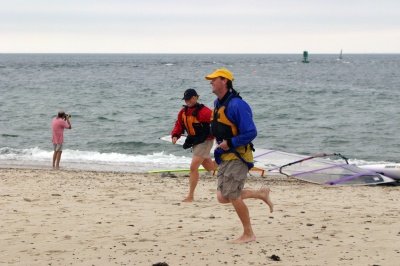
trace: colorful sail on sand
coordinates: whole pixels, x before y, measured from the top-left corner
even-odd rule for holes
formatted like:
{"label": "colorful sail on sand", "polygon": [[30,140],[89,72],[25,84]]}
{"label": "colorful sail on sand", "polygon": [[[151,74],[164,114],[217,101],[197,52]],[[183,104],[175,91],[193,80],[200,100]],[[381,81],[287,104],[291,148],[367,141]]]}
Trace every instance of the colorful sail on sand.
{"label": "colorful sail on sand", "polygon": [[[348,163],[347,158],[338,153],[328,154],[322,153],[309,156],[261,148],[256,148],[254,155],[254,167],[250,169],[250,173],[262,176],[275,175],[282,175],[317,184],[330,186],[357,185],[373,185],[396,182],[395,180],[371,169],[363,168]],[[171,142],[171,136],[165,136],[159,139],[164,141]],[[178,144],[182,145],[185,139],[184,135],[179,140]]]}
{"label": "colorful sail on sand", "polygon": [[280,174],[292,177],[309,182],[318,184],[332,186],[337,185],[368,185],[388,183],[396,181],[393,179],[375,172],[368,169],[363,169],[354,165],[349,164],[346,158],[340,154],[318,154],[311,156],[307,156],[279,151],[263,149],[257,149],[254,156],[256,166],[260,168],[266,169],[266,174]]}

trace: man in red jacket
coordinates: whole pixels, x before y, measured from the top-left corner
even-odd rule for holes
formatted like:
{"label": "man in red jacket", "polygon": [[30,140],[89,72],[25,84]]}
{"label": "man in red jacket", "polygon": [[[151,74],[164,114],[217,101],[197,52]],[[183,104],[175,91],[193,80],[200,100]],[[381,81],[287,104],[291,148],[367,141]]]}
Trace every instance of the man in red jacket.
{"label": "man in red jacket", "polygon": [[198,169],[201,164],[208,171],[215,170],[216,167],[210,156],[210,151],[213,145],[214,139],[210,133],[210,127],[212,111],[207,107],[202,104],[198,103],[199,94],[193,89],[187,89],[182,100],[185,100],[186,105],[180,110],[174,127],[171,133],[172,141],[174,145],[186,130],[187,137],[183,147],[185,149],[192,148],[193,153],[190,167],[189,192],[187,196],[183,201],[186,202],[192,202],[194,199],[194,192],[199,179],[199,173]]}

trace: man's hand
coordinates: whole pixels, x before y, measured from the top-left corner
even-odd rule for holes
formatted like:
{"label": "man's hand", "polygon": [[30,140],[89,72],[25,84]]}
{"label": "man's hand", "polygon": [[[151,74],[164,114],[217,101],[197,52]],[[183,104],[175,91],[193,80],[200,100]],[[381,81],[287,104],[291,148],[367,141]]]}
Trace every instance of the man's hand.
{"label": "man's hand", "polygon": [[69,127],[69,129],[72,129],[72,126],[70,121],[70,117],[66,117],[66,122],[68,123]]}
{"label": "man's hand", "polygon": [[228,145],[227,140],[223,140],[218,146],[219,147],[225,151],[229,150],[229,146]]}
{"label": "man's hand", "polygon": [[172,139],[172,143],[175,144],[176,144],[176,143],[178,139],[177,137],[173,137]]}

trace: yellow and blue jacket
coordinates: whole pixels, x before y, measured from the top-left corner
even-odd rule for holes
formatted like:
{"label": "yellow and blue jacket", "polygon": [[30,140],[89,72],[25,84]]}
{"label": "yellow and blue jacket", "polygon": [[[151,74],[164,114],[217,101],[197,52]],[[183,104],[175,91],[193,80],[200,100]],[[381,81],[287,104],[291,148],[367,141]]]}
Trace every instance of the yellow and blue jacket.
{"label": "yellow and blue jacket", "polygon": [[248,163],[249,169],[253,163],[253,146],[251,142],[254,140],[257,135],[257,130],[253,120],[251,108],[237,93],[228,92],[221,100],[217,99],[214,103],[214,108],[211,126],[212,135],[216,138],[218,144],[224,140],[227,140],[230,149],[222,153],[220,148],[214,154],[218,164],[219,159],[224,161],[240,159]]}

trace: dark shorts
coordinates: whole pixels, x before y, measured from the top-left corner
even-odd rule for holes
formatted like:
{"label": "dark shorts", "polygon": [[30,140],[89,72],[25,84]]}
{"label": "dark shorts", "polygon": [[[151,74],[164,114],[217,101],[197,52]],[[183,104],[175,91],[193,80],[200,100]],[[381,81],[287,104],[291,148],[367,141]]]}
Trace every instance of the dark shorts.
{"label": "dark shorts", "polygon": [[54,150],[55,151],[62,151],[62,148],[63,144],[53,144]]}
{"label": "dark shorts", "polygon": [[240,160],[231,160],[229,161],[224,161],[219,165],[218,170],[218,185],[217,189],[222,192],[221,193],[224,198],[231,199],[237,199],[240,195],[245,183],[248,173],[248,169],[247,165]]}

